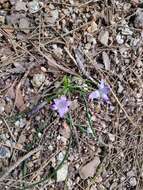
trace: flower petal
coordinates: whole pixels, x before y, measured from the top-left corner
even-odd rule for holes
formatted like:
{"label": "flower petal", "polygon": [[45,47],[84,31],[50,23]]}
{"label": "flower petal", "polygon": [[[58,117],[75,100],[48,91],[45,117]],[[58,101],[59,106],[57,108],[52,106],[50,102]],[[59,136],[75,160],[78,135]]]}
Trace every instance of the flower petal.
{"label": "flower petal", "polygon": [[64,116],[68,111],[69,110],[67,106],[66,108],[58,109],[58,112],[61,118],[65,117]]}
{"label": "flower petal", "polygon": [[66,96],[61,96],[60,100],[63,101],[67,101],[67,100]]}
{"label": "flower petal", "polygon": [[98,86],[99,89],[104,89],[105,85],[105,80],[104,82],[103,78]]}
{"label": "flower petal", "polygon": [[63,118],[65,114],[69,111],[69,108],[71,104],[71,101],[67,100],[66,96],[62,96],[58,99],[54,99],[54,104],[50,107],[54,110],[58,110],[57,111],[59,114],[61,118]]}
{"label": "flower petal", "polygon": [[72,102],[71,101],[67,101],[67,106],[70,107]]}
{"label": "flower petal", "polygon": [[56,104],[52,104],[51,106],[50,104],[50,108],[53,110],[57,110],[57,108]]}
{"label": "flower petal", "polygon": [[101,96],[103,100],[107,103],[109,102],[109,97],[107,96],[108,95],[103,93]]}
{"label": "flower petal", "polygon": [[109,94],[110,90],[108,86],[105,86],[103,90],[102,88],[102,93],[107,94]]}
{"label": "flower petal", "polygon": [[99,92],[100,90],[102,94],[104,94],[108,95],[108,94],[110,91],[109,87],[107,86],[109,85],[106,85],[104,80],[102,79],[99,85],[98,84],[99,90]]}
{"label": "flower petal", "polygon": [[60,100],[61,99],[54,99],[54,100],[55,105],[59,105],[58,104]]}
{"label": "flower petal", "polygon": [[100,93],[97,89],[95,92],[94,90],[91,94],[90,92],[89,99],[89,100],[98,99],[100,98]]}

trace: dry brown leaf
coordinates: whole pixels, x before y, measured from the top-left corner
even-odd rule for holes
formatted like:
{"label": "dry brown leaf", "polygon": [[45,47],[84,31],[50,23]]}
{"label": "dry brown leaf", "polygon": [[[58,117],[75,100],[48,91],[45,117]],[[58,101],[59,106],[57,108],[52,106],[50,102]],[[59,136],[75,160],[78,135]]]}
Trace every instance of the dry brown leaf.
{"label": "dry brown leaf", "polygon": [[[69,68],[64,67],[61,63],[57,63],[55,59],[53,58],[51,54],[47,54],[43,53],[40,49],[36,47],[36,45],[32,43],[33,45],[38,51],[48,62],[48,64],[50,67],[57,68],[65,72],[70,74],[74,75],[78,76],[77,75],[74,71]],[[45,49],[43,46],[42,48],[45,50]]]}
{"label": "dry brown leaf", "polygon": [[12,85],[8,90],[6,94],[6,96],[10,98],[11,99],[15,99],[15,95],[14,86]]}
{"label": "dry brown leaf", "polygon": [[16,93],[15,101],[15,105],[18,109],[20,111],[24,111],[25,107],[24,98],[22,95],[21,87],[21,83],[19,83],[16,88],[15,95]]}
{"label": "dry brown leaf", "polygon": [[64,71],[65,72],[72,74],[72,71],[62,65],[57,63],[56,60],[51,56],[53,55],[48,54],[46,55],[45,56],[45,57],[48,61],[49,66],[54,67],[52,68],[56,67],[54,68],[59,68],[59,69]]}
{"label": "dry brown leaf", "polygon": [[96,157],[85,165],[80,168],[79,173],[80,177],[83,179],[87,179],[89,177],[93,177],[96,171],[96,170],[100,163],[100,160],[98,156],[94,156]]}
{"label": "dry brown leaf", "polygon": [[14,87],[15,89],[16,80],[15,80],[8,90],[6,94],[6,97],[9,97],[11,99],[15,99],[15,91]]}

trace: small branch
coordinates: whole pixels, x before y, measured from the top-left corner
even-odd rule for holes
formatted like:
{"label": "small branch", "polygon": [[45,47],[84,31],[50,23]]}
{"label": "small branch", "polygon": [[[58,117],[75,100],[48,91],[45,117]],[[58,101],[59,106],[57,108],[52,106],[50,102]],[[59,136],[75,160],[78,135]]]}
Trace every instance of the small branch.
{"label": "small branch", "polygon": [[0,146],[4,146],[10,148],[10,149],[14,149],[25,152],[27,151],[21,148],[17,147],[17,143],[15,146],[11,146],[7,144],[1,143],[0,142]]}
{"label": "small branch", "polygon": [[64,49],[68,55],[75,65],[75,67],[76,65],[79,70],[80,68],[80,70],[84,76],[85,76],[90,80],[95,83],[95,81],[89,74],[85,69],[83,64],[82,63],[78,63],[74,57],[72,55],[68,49],[69,48],[64,47]]}
{"label": "small branch", "polygon": [[8,124],[4,118],[1,119],[4,121],[4,122],[11,136],[14,141],[15,143],[16,141],[16,139],[13,134]]}
{"label": "small branch", "polygon": [[39,147],[38,147],[31,151],[21,158],[16,161],[13,165],[9,167],[5,173],[0,177],[0,181],[6,180],[4,179],[15,169],[25,160],[27,159],[37,152],[43,149],[42,148],[41,146]]}

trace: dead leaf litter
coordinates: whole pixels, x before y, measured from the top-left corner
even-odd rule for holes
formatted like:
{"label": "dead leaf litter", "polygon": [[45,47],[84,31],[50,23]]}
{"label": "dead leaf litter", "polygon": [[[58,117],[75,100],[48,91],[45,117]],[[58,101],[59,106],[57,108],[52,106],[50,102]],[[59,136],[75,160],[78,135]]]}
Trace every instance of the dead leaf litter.
{"label": "dead leaf litter", "polygon": [[50,190],[72,189],[79,190],[139,190],[143,189],[143,137],[142,133],[143,125],[143,44],[143,1],[139,0],[124,1],[120,0],[66,0],[62,1],[34,0],[0,0],[0,131],[0,189],[7,190],[37,189]]}

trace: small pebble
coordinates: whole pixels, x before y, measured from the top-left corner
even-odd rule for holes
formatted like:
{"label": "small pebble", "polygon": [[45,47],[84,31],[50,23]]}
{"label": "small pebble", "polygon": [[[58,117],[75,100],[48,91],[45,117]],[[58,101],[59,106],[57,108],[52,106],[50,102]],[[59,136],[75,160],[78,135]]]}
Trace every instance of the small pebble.
{"label": "small pebble", "polygon": [[0,24],[4,24],[5,22],[5,16],[0,16]]}
{"label": "small pebble", "polygon": [[43,83],[45,81],[45,77],[44,73],[39,73],[41,74],[35,74],[32,81],[33,86],[38,87],[40,87]]}
{"label": "small pebble", "polygon": [[124,43],[124,39],[122,38],[121,34],[117,34],[116,39],[117,43],[119,44],[123,44]]}
{"label": "small pebble", "polygon": [[11,155],[11,153],[9,149],[3,146],[0,146],[0,158],[9,158]]}
{"label": "small pebble", "polygon": [[48,148],[50,151],[54,151],[52,150],[54,149],[52,145],[49,145]]}
{"label": "small pebble", "polygon": [[40,138],[42,137],[42,133],[39,132],[38,135],[39,139]]}
{"label": "small pebble", "polygon": [[93,132],[91,128],[92,127],[88,127],[87,130],[87,134],[92,134],[93,136]]}
{"label": "small pebble", "polygon": [[21,18],[19,22],[19,26],[20,30],[26,33],[29,33],[29,26],[30,24],[27,18]]}
{"label": "small pebble", "polygon": [[4,110],[5,110],[3,106],[0,106],[0,114],[4,112]]}
{"label": "small pebble", "polygon": [[122,85],[121,86],[121,82],[118,82],[118,93],[121,94],[122,93],[124,89]]}
{"label": "small pebble", "polygon": [[111,142],[114,142],[115,140],[115,135],[111,134],[112,133],[108,133],[109,138]]}
{"label": "small pebble", "polygon": [[135,187],[137,185],[137,181],[135,177],[131,177],[129,182],[132,187]]}
{"label": "small pebble", "polygon": [[15,7],[16,11],[22,11],[20,10],[27,11],[26,4],[26,3],[21,1],[17,1]]}
{"label": "small pebble", "polygon": [[134,22],[136,28],[143,28],[143,13],[142,9],[139,9],[135,12],[137,12]]}
{"label": "small pebble", "polygon": [[100,42],[102,44],[106,46],[108,46],[109,36],[109,32],[108,31],[104,31],[104,30],[100,32],[98,38],[98,39]]}
{"label": "small pebble", "polygon": [[34,13],[38,12],[40,8],[39,2],[36,0],[34,0],[28,3],[29,12],[33,14]]}
{"label": "small pebble", "polygon": [[133,33],[129,28],[127,24],[127,27],[123,28],[122,30],[122,34],[128,36],[130,35],[130,37]]}

